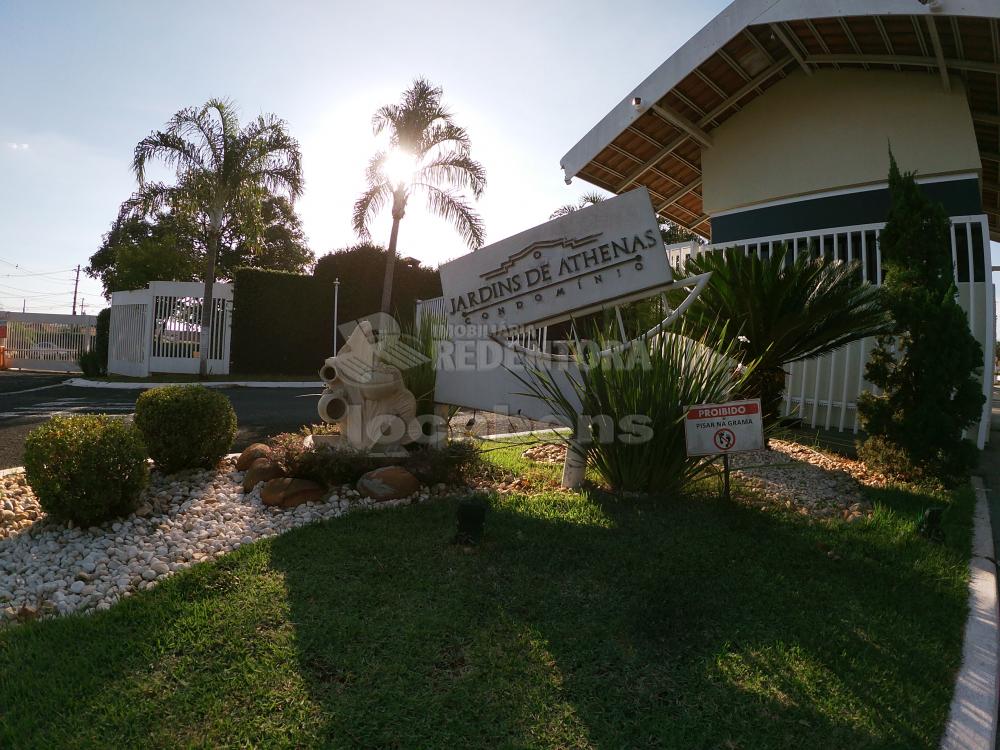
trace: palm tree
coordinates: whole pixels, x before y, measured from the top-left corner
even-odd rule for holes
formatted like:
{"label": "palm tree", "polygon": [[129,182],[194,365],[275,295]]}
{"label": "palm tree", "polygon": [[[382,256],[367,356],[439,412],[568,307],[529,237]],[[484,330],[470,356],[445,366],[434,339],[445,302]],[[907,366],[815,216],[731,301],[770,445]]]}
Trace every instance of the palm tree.
{"label": "palm tree", "polygon": [[390,149],[378,152],[370,159],[366,172],[367,188],[354,204],[353,227],[363,241],[370,240],[370,220],[391,200],[392,226],[387,254],[381,310],[389,313],[400,222],[405,214],[410,196],[418,192],[425,194],[428,210],[451,222],[472,250],[480,247],[485,239],[482,220],[460,192],[467,187],[478,200],[486,185],[485,169],[470,156],[470,140],[465,130],[454,123],[452,113],[441,104],[442,89],[419,77],[403,94],[400,103],[383,106],[374,114],[372,122],[375,135],[388,132]]}
{"label": "palm tree", "polygon": [[565,204],[553,211],[549,218],[552,219],[563,217],[583,208],[603,202],[607,197],[597,192],[588,192],[581,195],[576,204]]}
{"label": "palm tree", "polygon": [[[301,155],[298,142],[288,134],[286,123],[272,114],[260,115],[241,129],[236,108],[226,100],[212,99],[200,108],[190,107],[177,112],[162,131],[155,131],[136,145],[132,167],[139,184],[137,192],[121,207],[120,218],[151,214],[166,209],[182,207],[193,210],[199,217],[205,241],[204,296],[202,305],[199,374],[205,377],[211,346],[212,312],[214,307],[213,292],[221,237],[226,220],[238,214],[244,217],[258,215],[264,200],[271,196],[285,194],[291,202],[302,194]],[[156,160],[176,172],[176,185],[146,180],[146,165]]]}
{"label": "palm tree", "polygon": [[725,339],[733,345],[741,362],[760,361],[746,384],[745,395],[761,399],[766,424],[773,424],[777,418],[785,385],[785,368],[789,363],[823,355],[854,341],[886,331],[890,321],[878,288],[861,281],[858,264],[820,258],[813,260],[808,253],[802,253],[794,263],[783,245],[766,258],[734,249],[718,252],[707,252],[688,261],[687,269],[690,274],[712,273],[709,282],[685,315],[685,324],[698,335],[725,326]]}

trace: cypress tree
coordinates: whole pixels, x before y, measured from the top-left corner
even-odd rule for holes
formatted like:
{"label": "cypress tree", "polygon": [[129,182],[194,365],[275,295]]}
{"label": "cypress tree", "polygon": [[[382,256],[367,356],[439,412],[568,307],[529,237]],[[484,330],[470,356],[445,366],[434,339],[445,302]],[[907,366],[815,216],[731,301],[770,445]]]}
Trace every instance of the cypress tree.
{"label": "cypress tree", "polygon": [[866,378],[881,390],[880,394],[864,393],[859,399],[859,413],[868,437],[859,447],[859,455],[866,462],[888,474],[912,478],[931,477],[945,481],[964,476],[974,467],[977,457],[976,444],[962,437],[963,430],[978,422],[984,400],[980,376],[984,351],[970,331],[968,319],[957,298],[950,245],[950,221],[943,206],[930,201],[915,181],[913,172],[901,173],[890,150],[889,188],[892,204],[880,240],[884,273],[883,298],[895,321],[892,333],[877,338],[877,344],[866,367]]}

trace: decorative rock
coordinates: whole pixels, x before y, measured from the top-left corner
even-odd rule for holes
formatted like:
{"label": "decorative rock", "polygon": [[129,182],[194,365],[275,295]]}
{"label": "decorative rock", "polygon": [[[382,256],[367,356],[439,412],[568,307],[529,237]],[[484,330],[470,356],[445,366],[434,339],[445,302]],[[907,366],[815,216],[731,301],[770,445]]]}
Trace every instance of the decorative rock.
{"label": "decorative rock", "polygon": [[264,457],[255,459],[247,470],[243,482],[243,488],[244,492],[248,492],[254,488],[259,482],[266,482],[276,478],[282,477],[283,473],[280,467],[269,459]]}
{"label": "decorative rock", "polygon": [[378,502],[405,498],[417,492],[420,488],[420,481],[411,473],[400,466],[388,466],[378,468],[363,475],[357,482],[357,490],[362,496],[373,499]]}
{"label": "decorative rock", "polygon": [[276,478],[267,482],[261,490],[261,500],[265,505],[292,508],[307,502],[320,501],[327,491],[320,485],[309,480],[294,478]]}
{"label": "decorative rock", "polygon": [[237,459],[235,467],[237,471],[245,471],[250,468],[255,461],[260,458],[265,458],[270,459],[273,457],[271,448],[265,444],[261,443],[255,443],[246,448]]}
{"label": "decorative rock", "polygon": [[134,514],[83,530],[47,518],[21,472],[0,478],[0,508],[14,512],[14,522],[0,520],[0,627],[33,619],[104,609],[141,591],[150,589],[166,578],[199,562],[211,560],[243,545],[316,521],[339,517],[356,508],[389,508],[396,503],[372,504],[347,485],[327,494],[320,486],[298,480],[290,502],[325,500],[285,511],[279,506],[265,506],[261,500],[262,483],[248,493],[241,492],[243,473],[234,471],[234,459],[227,459],[215,470],[186,472],[182,475],[164,476],[155,469],[139,503],[146,505],[152,517],[145,518]]}

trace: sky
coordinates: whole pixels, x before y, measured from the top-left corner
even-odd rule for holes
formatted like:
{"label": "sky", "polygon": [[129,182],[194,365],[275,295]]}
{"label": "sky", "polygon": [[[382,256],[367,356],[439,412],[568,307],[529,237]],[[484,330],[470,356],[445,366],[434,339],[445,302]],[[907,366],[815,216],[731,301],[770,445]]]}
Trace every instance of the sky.
{"label": "sky", "polygon": [[[232,99],[245,119],[267,111],[283,118],[302,149],[306,190],[297,205],[310,246],[317,256],[357,242],[351,226],[351,206],[364,186],[364,165],[380,144],[371,133],[371,115],[380,105],[396,101],[415,76],[424,76],[444,89],[444,100],[472,138],[472,155],[487,168],[488,186],[478,205],[490,243],[545,221],[554,209],[588,191],[587,183],[565,184],[558,160],[618,101],[727,4],[727,0],[496,2],[308,2],[304,0],[174,0],[157,4],[104,0],[0,0],[0,308],[69,313],[76,264],[85,265],[136,183],[129,167],[134,145],[180,109],[218,96]],[[399,251],[433,266],[469,251],[449,224],[425,213],[420,203],[411,206],[401,227]],[[91,314],[104,306],[100,284],[80,273],[80,296]],[[388,242],[388,211],[373,227],[373,241]]]}

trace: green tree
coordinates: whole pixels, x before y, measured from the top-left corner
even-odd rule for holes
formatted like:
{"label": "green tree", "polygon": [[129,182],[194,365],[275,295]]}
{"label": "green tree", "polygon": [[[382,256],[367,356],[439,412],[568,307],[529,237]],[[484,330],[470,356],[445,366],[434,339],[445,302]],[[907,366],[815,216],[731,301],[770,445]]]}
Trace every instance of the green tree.
{"label": "green tree", "polygon": [[[292,202],[302,193],[303,184],[299,144],[289,134],[284,121],[271,114],[260,115],[241,128],[236,110],[232,103],[213,98],[203,106],[183,109],[174,115],[163,130],[151,133],[136,146],[132,167],[139,184],[138,190],[122,207],[121,218],[153,214],[168,209],[190,212],[195,217],[205,244],[204,285],[199,373],[206,376],[211,340],[214,283],[226,221],[236,216],[258,217],[266,197],[283,194]],[[175,171],[176,183],[172,185],[146,180],[146,167],[156,160]],[[256,230],[257,224],[243,221],[244,231]]]}
{"label": "green tree", "polygon": [[101,281],[105,297],[109,299],[114,291],[144,288],[153,280],[190,281],[197,279],[201,256],[196,245],[195,228],[174,214],[163,212],[151,217],[130,216],[121,221],[116,221],[104,238],[101,246],[91,257],[85,272],[90,276]]}
{"label": "green tree", "polygon": [[975,445],[961,434],[979,419],[984,399],[981,380],[975,375],[983,365],[983,350],[969,329],[968,320],[958,301],[950,250],[950,222],[944,207],[929,200],[910,172],[903,174],[890,153],[890,213],[879,240],[885,276],[884,294],[894,322],[892,330],[879,338],[866,369],[866,378],[883,392],[862,394],[858,404],[862,425],[869,436],[858,451],[866,461],[897,474],[924,474],[945,480],[966,475],[977,459]]}
{"label": "green tree", "polygon": [[268,195],[250,217],[235,216],[232,227],[227,226],[218,265],[218,275],[229,280],[236,268],[245,267],[296,273],[306,272],[315,262],[314,254],[309,248],[299,217],[290,201],[282,195]]}
{"label": "green tree", "polygon": [[423,193],[429,211],[451,222],[472,249],[480,247],[484,240],[483,222],[461,192],[468,188],[477,200],[485,189],[486,177],[484,167],[470,157],[471,145],[467,132],[456,124],[450,111],[441,104],[442,89],[418,78],[403,94],[400,102],[381,107],[372,118],[375,135],[388,132],[390,149],[378,152],[370,159],[366,172],[367,188],[354,204],[353,227],[363,241],[370,240],[370,221],[391,200],[392,227],[387,252],[381,306],[383,312],[390,312],[399,228],[410,199],[415,193]]}
{"label": "green tree", "polygon": [[886,331],[889,322],[877,288],[860,280],[859,264],[821,258],[813,260],[803,253],[792,263],[786,247],[778,247],[769,257],[759,258],[755,252],[747,254],[734,248],[719,252],[707,252],[688,260],[686,268],[690,275],[711,273],[711,279],[685,315],[685,325],[698,335],[725,326],[724,340],[731,343],[740,362],[747,363],[757,361],[758,365],[743,387],[742,396],[760,398],[766,424],[773,424],[779,416],[787,365],[833,351],[851,342]]}

